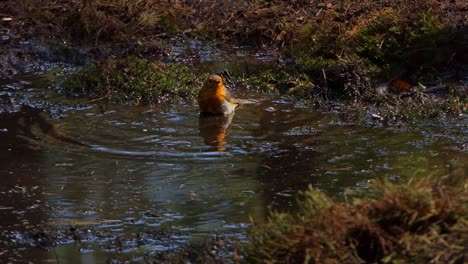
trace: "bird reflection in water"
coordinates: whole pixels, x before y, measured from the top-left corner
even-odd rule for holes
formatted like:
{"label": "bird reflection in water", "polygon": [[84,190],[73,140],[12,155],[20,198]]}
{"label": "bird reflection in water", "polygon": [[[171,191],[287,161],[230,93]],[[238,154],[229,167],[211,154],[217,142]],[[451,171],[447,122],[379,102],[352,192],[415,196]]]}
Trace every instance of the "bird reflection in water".
{"label": "bird reflection in water", "polygon": [[211,146],[213,150],[220,151],[224,151],[226,150],[225,146],[227,142],[226,142],[225,138],[228,133],[231,124],[234,116],[234,112],[226,115],[200,115],[199,122],[199,126],[200,134],[203,138],[206,145]]}
{"label": "bird reflection in water", "polygon": [[225,139],[234,116],[235,110],[241,105],[254,103],[254,101],[246,99],[237,99],[232,97],[229,91],[223,83],[223,78],[221,75],[226,76],[229,81],[229,73],[226,71],[219,75],[210,75],[204,84],[198,95],[197,99],[200,109],[200,115],[199,124],[200,134],[204,139],[205,144],[212,146],[218,151],[224,151],[226,142]]}

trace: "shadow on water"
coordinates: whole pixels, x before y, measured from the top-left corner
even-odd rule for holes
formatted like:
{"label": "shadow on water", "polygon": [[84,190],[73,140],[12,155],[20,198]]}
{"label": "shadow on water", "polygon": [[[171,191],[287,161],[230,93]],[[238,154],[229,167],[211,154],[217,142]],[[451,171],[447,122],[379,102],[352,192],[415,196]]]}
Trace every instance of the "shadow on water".
{"label": "shadow on water", "polygon": [[321,165],[317,161],[317,156],[321,154],[314,147],[316,141],[315,139],[320,132],[316,127],[317,122],[325,117],[317,112],[304,112],[291,109],[291,104],[279,101],[275,104],[265,105],[263,108],[262,114],[258,122],[259,126],[254,132],[254,137],[261,139],[266,143],[262,148],[266,155],[260,162],[257,172],[257,177],[263,186],[263,200],[269,202],[274,201],[273,208],[277,210],[290,210],[294,205],[295,195],[298,191],[305,190],[310,184],[315,185],[319,179],[312,174]]}
{"label": "shadow on water", "polygon": [[[1,198],[0,209],[0,254],[3,259],[13,259],[33,260],[30,254],[26,254],[26,248],[18,246],[30,244],[28,233],[33,231],[37,226],[41,226],[47,223],[48,217],[42,209],[45,203],[46,198],[43,193],[46,177],[41,170],[41,151],[30,144],[25,138],[39,140],[38,136],[33,131],[37,124],[45,134],[50,132],[52,127],[41,114],[40,110],[25,105],[17,113],[0,113],[0,176],[2,180],[0,187]],[[36,253],[45,257],[46,252],[37,252]]]}

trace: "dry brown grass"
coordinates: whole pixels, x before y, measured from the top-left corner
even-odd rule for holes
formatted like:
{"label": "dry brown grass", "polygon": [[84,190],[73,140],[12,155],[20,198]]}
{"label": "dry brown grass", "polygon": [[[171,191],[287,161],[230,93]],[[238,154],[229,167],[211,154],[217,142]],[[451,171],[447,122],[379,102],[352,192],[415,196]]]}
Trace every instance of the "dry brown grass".
{"label": "dry brown grass", "polygon": [[413,180],[404,184],[394,184],[386,182],[375,182],[371,187],[374,198],[355,199],[352,203],[338,204],[319,191],[312,189],[304,193],[298,203],[302,207],[297,214],[274,213],[266,225],[253,227],[249,236],[249,244],[245,247],[246,261],[252,263],[387,263],[463,263],[465,248],[468,239],[467,204],[468,197],[464,179],[448,184],[446,179],[427,179]]}
{"label": "dry brown grass", "polygon": [[189,7],[169,1],[161,0],[149,0],[145,1],[127,0],[114,1],[108,0],[84,0],[74,7],[75,12],[71,15],[66,23],[72,28],[73,34],[83,37],[90,37],[96,40],[127,41],[143,37],[149,35],[164,35],[178,31],[182,23],[182,19],[189,14],[191,9]]}

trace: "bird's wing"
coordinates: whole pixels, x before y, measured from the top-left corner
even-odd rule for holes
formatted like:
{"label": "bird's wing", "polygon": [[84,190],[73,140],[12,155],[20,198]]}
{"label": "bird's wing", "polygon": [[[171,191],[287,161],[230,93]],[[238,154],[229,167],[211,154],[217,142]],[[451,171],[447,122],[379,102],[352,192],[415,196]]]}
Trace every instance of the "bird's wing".
{"label": "bird's wing", "polygon": [[225,87],[225,99],[229,102],[233,104],[252,104],[256,102],[248,99],[240,99],[232,98],[230,93],[229,92]]}
{"label": "bird's wing", "polygon": [[224,94],[225,100],[229,102],[234,104],[238,104],[237,99],[232,98],[230,93],[226,87],[224,87]]}
{"label": "bird's wing", "polygon": [[236,104],[255,104],[256,102],[252,100],[248,99],[231,99],[234,100]]}

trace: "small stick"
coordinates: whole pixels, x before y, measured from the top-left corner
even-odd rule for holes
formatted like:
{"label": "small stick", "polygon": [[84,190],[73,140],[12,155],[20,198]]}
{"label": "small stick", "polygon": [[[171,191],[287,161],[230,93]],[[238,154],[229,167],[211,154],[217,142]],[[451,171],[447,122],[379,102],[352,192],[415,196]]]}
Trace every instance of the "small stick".
{"label": "small stick", "polygon": [[328,87],[326,74],[324,68],[322,68],[322,73],[324,78],[325,84],[325,98],[328,102]]}

